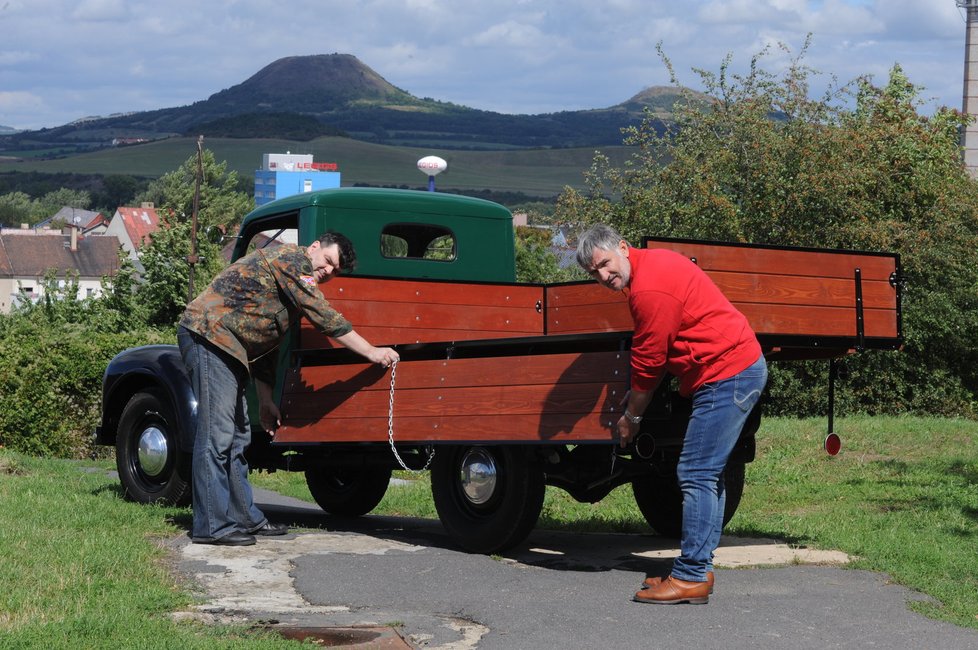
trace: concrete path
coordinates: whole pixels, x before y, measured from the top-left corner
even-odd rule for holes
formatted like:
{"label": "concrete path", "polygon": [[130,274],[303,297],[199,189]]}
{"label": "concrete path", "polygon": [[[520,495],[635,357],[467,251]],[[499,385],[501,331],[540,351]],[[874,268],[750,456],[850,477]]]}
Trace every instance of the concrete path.
{"label": "concrete path", "polygon": [[345,648],[527,649],[637,647],[670,648],[783,649],[875,647],[882,648],[978,648],[978,632],[935,621],[909,611],[908,602],[927,598],[890,582],[883,575],[840,568],[847,558],[839,553],[796,549],[771,541],[724,537],[717,555],[717,586],[708,606],[651,606],[629,600],[646,575],[666,573],[677,550],[653,535],[579,534],[535,531],[525,545],[503,556],[468,555],[456,549],[437,521],[369,516],[354,520],[337,520],[307,503],[259,490],[255,498],[271,520],[297,526],[297,532],[284,538],[260,538],[256,546],[231,548],[189,544],[185,536],[173,541],[180,569],[198,582],[202,604],[180,615],[206,620],[260,623],[281,631],[324,630],[350,632]]}

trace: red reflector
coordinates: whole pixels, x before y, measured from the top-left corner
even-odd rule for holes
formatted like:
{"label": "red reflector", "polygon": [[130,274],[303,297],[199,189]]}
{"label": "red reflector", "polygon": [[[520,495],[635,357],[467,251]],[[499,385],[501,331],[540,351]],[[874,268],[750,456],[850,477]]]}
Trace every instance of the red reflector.
{"label": "red reflector", "polygon": [[835,456],[840,452],[842,444],[839,436],[835,433],[831,433],[825,438],[824,445],[825,451],[831,456]]}

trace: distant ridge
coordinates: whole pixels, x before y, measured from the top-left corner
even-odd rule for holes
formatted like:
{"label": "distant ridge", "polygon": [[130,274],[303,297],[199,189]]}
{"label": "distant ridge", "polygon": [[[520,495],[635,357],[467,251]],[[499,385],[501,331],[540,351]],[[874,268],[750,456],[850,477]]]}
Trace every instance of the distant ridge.
{"label": "distant ridge", "polygon": [[220,135],[224,137],[310,139],[326,135],[341,135],[378,144],[481,150],[524,148],[556,148],[621,145],[623,128],[640,124],[647,108],[658,121],[668,122],[672,106],[680,96],[676,88],[648,87],[622,103],[611,107],[533,115],[508,115],[415,96],[391,83],[351,54],[330,54],[286,57],[272,62],[244,81],[187,106],[85,119],[52,129],[0,135],[0,151],[31,147],[42,150],[55,145],[83,152],[108,146],[116,139],[156,140],[177,135]]}

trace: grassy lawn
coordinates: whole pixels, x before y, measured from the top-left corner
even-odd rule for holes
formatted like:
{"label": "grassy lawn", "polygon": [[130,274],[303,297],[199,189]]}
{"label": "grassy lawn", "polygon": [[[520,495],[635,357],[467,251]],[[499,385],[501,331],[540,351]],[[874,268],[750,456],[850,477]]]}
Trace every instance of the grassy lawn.
{"label": "grassy lawn", "polygon": [[[929,616],[978,629],[978,436],[976,422],[918,418],[848,418],[837,420],[837,431],[843,437],[844,453],[833,459],[820,450],[825,420],[766,420],[759,433],[757,461],[748,466],[748,483],[741,508],[727,530],[729,534],[774,537],[809,546],[842,550],[857,558],[852,566],[887,573],[897,582],[931,595],[938,603],[915,603],[910,606]],[[163,538],[185,533],[190,517],[187,509],[140,506],[122,501],[117,482],[107,474],[113,464],[102,461],[54,461],[29,458],[0,450],[0,615],[0,647],[102,647],[261,648],[292,647],[289,642],[243,629],[172,622],[169,613],[189,606],[194,598],[191,585],[180,584],[168,569]],[[539,526],[569,530],[648,531],[626,486],[597,504],[578,504],[559,491],[549,490]],[[403,475],[414,482],[389,490],[377,513],[435,517],[426,476]],[[301,474],[256,474],[254,483],[310,500]]]}
{"label": "grassy lawn", "polygon": [[260,634],[243,628],[208,627],[198,624],[172,622],[169,613],[188,607],[193,601],[191,585],[179,584],[168,568],[165,549],[159,540],[185,532],[189,517],[189,510],[134,505],[122,500],[117,484],[107,473],[112,463],[59,461],[28,458],[0,450],[0,612],[0,648],[200,648],[287,648],[295,645],[269,633]]}

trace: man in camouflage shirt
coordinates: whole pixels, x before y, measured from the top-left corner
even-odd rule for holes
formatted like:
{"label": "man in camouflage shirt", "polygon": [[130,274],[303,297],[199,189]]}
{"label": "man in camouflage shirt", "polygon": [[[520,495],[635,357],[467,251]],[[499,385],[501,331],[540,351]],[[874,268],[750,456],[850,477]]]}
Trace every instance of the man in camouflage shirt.
{"label": "man in camouflage shirt", "polygon": [[353,245],[344,235],[329,231],[307,247],[284,244],[271,251],[257,250],[224,269],[187,308],[179,323],[178,343],[197,401],[197,426],[193,457],[193,527],[190,535],[196,544],[254,545],[256,535],[281,535],[288,532],[287,527],[270,523],[254,503],[244,454],[251,438],[246,397],[249,376],[255,380],[261,426],[272,436],[281,416],[272,394],[278,346],[291,324],[304,315],[315,327],[349,349],[386,368],[399,359],[396,350],[375,347],[358,335],[349,322],[328,303],[317,286],[343,269],[352,270],[356,261]]}

